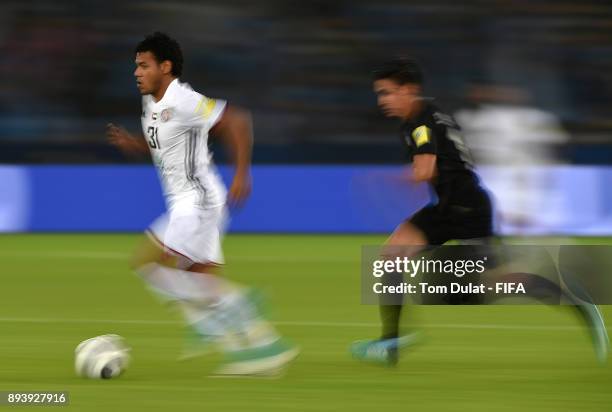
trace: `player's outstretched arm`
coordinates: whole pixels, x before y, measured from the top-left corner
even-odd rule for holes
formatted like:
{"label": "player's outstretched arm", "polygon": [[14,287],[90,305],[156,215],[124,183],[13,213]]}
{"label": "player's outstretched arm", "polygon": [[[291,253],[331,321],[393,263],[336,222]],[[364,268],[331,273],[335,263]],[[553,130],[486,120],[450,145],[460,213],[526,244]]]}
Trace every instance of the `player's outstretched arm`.
{"label": "player's outstretched arm", "polygon": [[114,125],[113,123],[107,124],[106,135],[109,142],[110,143],[118,148],[126,154],[133,156],[141,156],[149,153],[149,149],[145,139],[141,136],[133,136],[123,127]]}
{"label": "player's outstretched arm", "polygon": [[229,190],[228,199],[230,203],[235,205],[240,204],[249,196],[251,189],[251,180],[250,171],[252,147],[253,143],[252,121],[250,112],[244,109],[233,106],[228,106],[220,119],[210,132],[220,138],[228,148],[229,154],[233,161],[235,168],[235,172],[233,180]]}

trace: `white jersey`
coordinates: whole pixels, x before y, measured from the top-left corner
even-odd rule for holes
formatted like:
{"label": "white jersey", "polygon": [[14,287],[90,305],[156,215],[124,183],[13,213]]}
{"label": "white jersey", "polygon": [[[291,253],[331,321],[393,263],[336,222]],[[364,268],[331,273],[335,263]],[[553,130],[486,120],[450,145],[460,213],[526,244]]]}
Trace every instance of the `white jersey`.
{"label": "white jersey", "polygon": [[156,103],[150,94],[142,97],[142,129],[150,148],[151,154],[161,180],[163,190],[168,208],[171,209],[179,203],[206,209],[217,207],[225,204],[226,190],[217,172],[208,149],[208,132],[221,117],[226,105],[226,101],[211,99],[194,91],[190,86],[175,79],[170,84],[161,100]]}

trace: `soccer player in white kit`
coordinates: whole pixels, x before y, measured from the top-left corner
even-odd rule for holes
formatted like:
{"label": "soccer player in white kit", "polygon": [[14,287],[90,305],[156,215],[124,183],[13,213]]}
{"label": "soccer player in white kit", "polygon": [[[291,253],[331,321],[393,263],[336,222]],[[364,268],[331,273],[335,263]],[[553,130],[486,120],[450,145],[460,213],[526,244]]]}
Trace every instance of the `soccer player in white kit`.
{"label": "soccer player in white kit", "polygon": [[[147,231],[148,239],[134,256],[133,267],[158,296],[178,304],[195,335],[199,347],[214,343],[227,355],[218,373],[237,375],[257,375],[277,372],[297,355],[297,349],[284,341],[261,315],[249,290],[219,277],[219,268],[224,262],[221,246],[226,216],[226,202],[241,203],[250,194],[250,165],[252,138],[250,114],[246,110],[231,106],[222,100],[209,98],[192,90],[187,84],[179,82],[183,61],[180,45],[167,35],[157,32],[145,38],[135,49],[135,75],[138,89],[142,95],[142,129],[145,137],[134,137],[121,127],[109,123],[107,133],[110,142],[128,154],[150,152],[159,175],[166,200],[168,211],[154,222]],[[236,171],[228,194],[217,173],[208,149],[209,131],[223,140],[232,154]]]}

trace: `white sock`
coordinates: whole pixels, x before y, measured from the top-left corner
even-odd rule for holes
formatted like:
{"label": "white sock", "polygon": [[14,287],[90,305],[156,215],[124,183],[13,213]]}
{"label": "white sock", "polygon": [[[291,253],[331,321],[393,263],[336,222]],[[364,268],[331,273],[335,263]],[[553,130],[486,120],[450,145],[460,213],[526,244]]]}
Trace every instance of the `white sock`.
{"label": "white sock", "polygon": [[208,274],[191,272],[164,266],[157,263],[148,263],[137,270],[138,273],[154,292],[164,300],[191,301],[197,302],[203,304],[216,301],[225,294],[237,288],[237,286],[226,280],[220,277]]}
{"label": "white sock", "polygon": [[154,292],[164,300],[178,302],[185,318],[189,325],[204,336],[215,338],[222,338],[223,350],[232,351],[262,346],[269,344],[280,339],[274,328],[267,320],[262,318],[254,304],[248,299],[241,287],[220,277],[208,274],[191,272],[164,266],[157,263],[149,263],[138,270],[139,274]]}
{"label": "white sock", "polygon": [[218,309],[218,312],[227,325],[231,325],[225,338],[229,338],[227,350],[235,350],[231,347],[244,348],[242,347],[254,348],[264,346],[277,341],[280,337],[271,323],[262,317],[256,306],[242,290],[237,293],[228,294],[215,305]]}
{"label": "white sock", "polygon": [[220,324],[213,314],[209,307],[205,305],[199,305],[193,302],[181,301],[183,302],[179,302],[179,306],[189,326],[192,328],[202,336],[211,340],[219,340],[224,336],[225,332],[224,325]]}

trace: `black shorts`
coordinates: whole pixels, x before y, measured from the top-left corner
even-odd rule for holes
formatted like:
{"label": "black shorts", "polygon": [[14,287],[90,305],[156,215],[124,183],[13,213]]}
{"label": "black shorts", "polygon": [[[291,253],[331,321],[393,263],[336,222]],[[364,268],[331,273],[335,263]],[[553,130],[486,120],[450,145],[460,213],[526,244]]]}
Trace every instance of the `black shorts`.
{"label": "black shorts", "polygon": [[493,236],[493,214],[490,200],[487,193],[483,191],[475,197],[471,196],[474,201],[467,205],[455,204],[448,202],[427,206],[420,210],[411,217],[407,221],[415,226],[424,233],[429,245],[441,245],[449,240],[458,239],[471,239],[484,238]]}

